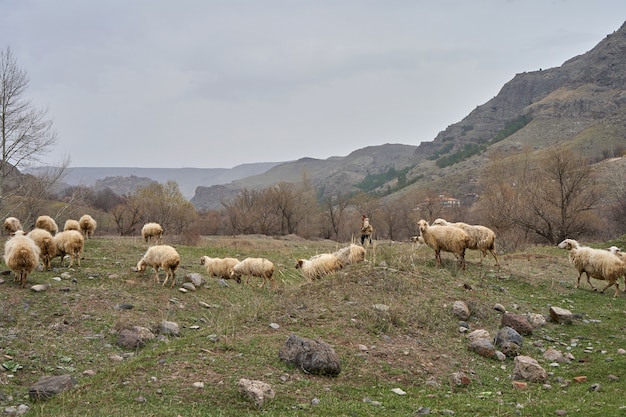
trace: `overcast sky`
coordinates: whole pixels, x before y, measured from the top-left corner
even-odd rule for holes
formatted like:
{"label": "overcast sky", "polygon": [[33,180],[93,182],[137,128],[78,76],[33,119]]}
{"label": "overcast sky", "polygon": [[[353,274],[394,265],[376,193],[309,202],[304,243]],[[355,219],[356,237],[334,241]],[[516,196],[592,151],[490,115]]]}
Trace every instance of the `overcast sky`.
{"label": "overcast sky", "polygon": [[45,160],[52,164],[69,155],[72,166],[175,167],[228,168],[244,163],[288,161],[306,157],[344,156],[359,148],[387,143],[417,144],[434,139],[437,134],[495,96],[517,73],[554,67],[575,56],[587,52],[626,21],[626,0],[379,0],[206,0],[182,1],[0,0],[0,49],[10,48],[19,65],[31,77],[27,95],[38,107],[45,107],[59,137],[55,149]]}

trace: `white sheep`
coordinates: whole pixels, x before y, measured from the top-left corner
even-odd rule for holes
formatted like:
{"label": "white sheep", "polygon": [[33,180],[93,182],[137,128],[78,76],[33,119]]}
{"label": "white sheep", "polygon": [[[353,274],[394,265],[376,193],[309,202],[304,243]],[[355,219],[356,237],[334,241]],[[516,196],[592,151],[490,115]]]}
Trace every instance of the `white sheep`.
{"label": "white sheep", "polygon": [[37,245],[40,249],[40,258],[42,262],[45,269],[50,271],[51,267],[51,260],[56,256],[57,250],[56,246],[53,240],[53,237],[47,230],[35,228],[26,235],[33,240]]}
{"label": "white sheep", "polygon": [[496,235],[490,228],[480,225],[472,225],[462,222],[450,223],[443,219],[439,218],[434,221],[432,225],[444,225],[457,227],[465,231],[470,237],[470,243],[467,249],[477,250],[481,250],[482,254],[480,262],[482,264],[483,259],[487,256],[487,252],[490,252],[494,258],[497,266],[499,266],[499,261],[496,254],[496,247],[495,243]]}
{"label": "white sheep", "polygon": [[457,227],[451,226],[429,226],[428,222],[422,219],[418,223],[420,234],[426,244],[435,251],[436,265],[440,266],[442,262],[440,252],[443,251],[453,253],[458,260],[463,270],[466,267],[464,258],[466,250],[470,243],[470,236],[463,230]]}
{"label": "white sheep", "polygon": [[340,249],[332,254],[339,258],[341,263],[344,267],[353,264],[359,263],[365,261],[366,249],[362,246],[354,244],[350,244],[350,245]]}
{"label": "white sheep", "polygon": [[83,233],[84,237],[88,239],[91,238],[97,227],[97,223],[95,219],[89,215],[85,213],[79,220],[80,231]]}
{"label": "white sheep", "polygon": [[145,224],[142,228],[142,237],[147,244],[153,237],[159,245],[160,245],[163,233],[163,229],[161,225],[155,222],[151,222]]}
{"label": "white sheep", "polygon": [[[234,266],[240,262],[238,259],[229,257],[225,258],[212,258],[208,256],[202,256],[199,263],[205,267],[209,276],[212,276],[225,279],[231,279],[231,274]],[[240,283],[240,278],[236,278],[238,283]]]}
{"label": "white sheep", "polygon": [[19,281],[22,287],[26,287],[27,276],[39,265],[39,256],[40,250],[33,240],[27,237],[24,232],[19,230],[5,243],[4,252],[4,260],[7,266],[14,272],[16,281]]}
{"label": "white sheep", "polygon": [[79,221],[71,219],[67,219],[64,225],[64,231],[73,230],[80,231],[80,226]]}
{"label": "white sheep", "polygon": [[172,280],[170,285],[171,289],[176,283],[176,277],[175,273],[180,263],[180,256],[176,250],[176,249],[168,245],[157,245],[149,247],[146,252],[137,265],[137,272],[143,272],[147,266],[151,266],[154,270],[155,274],[154,278],[157,283],[159,282],[158,272],[161,267],[166,273],[166,275],[162,285],[165,286],[170,276]]}
{"label": "white sheep", "polygon": [[13,236],[18,230],[22,230],[22,226],[20,220],[15,217],[7,217],[4,222],[4,228],[6,232],[9,236]]}
{"label": "white sheep", "polygon": [[339,271],[343,266],[341,260],[336,255],[329,253],[325,253],[314,256],[309,259],[298,259],[295,268],[297,269],[301,269],[303,276],[310,282],[315,279],[318,279],[324,276]]}
{"label": "white sheep", "polygon": [[[617,256],[624,262],[626,262],[626,253],[621,251],[617,246],[612,246],[607,250]],[[624,290],[622,291],[626,292],[626,271],[624,274]]]}
{"label": "white sheep", "polygon": [[72,267],[75,261],[79,267],[80,265],[80,260],[82,252],[84,248],[84,237],[79,231],[73,230],[67,230],[56,234],[53,238],[53,243],[56,249],[56,256],[60,256],[63,263],[63,260],[66,255],[70,255],[70,261],[68,268]]}
{"label": "white sheep", "polygon": [[[231,278],[235,279],[239,282],[242,276],[255,276],[263,279],[263,282],[259,286],[259,288],[263,287],[268,279],[272,284],[272,288],[276,289],[276,284],[273,277],[274,269],[274,264],[266,258],[246,258],[235,265],[231,273]],[[247,277],[246,282],[247,284]]]}
{"label": "white sheep", "polygon": [[617,281],[622,274],[626,273],[626,263],[617,256],[608,251],[579,245],[578,241],[571,239],[566,239],[557,245],[558,247],[569,251],[569,259],[579,272],[575,288],[579,287],[581,275],[585,272],[589,284],[596,292],[597,290],[591,283],[590,278],[601,280],[605,280],[609,283],[600,291],[603,292],[611,286],[615,286],[615,292],[614,297],[617,297],[619,290],[619,285]]}
{"label": "white sheep", "polygon": [[38,228],[46,230],[52,234],[53,235],[55,235],[58,231],[58,227],[54,219],[49,216],[46,215],[42,215],[37,218],[35,223],[35,227]]}

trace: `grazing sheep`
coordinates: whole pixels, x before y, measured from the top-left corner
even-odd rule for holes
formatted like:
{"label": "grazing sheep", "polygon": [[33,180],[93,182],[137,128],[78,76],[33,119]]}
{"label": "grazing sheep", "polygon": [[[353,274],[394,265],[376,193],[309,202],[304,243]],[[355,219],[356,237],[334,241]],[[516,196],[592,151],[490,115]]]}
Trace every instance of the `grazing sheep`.
{"label": "grazing sheep", "polygon": [[273,277],[274,269],[274,264],[266,258],[246,258],[234,266],[230,276],[239,282],[242,276],[255,276],[263,279],[263,282],[259,286],[259,288],[263,287],[268,279],[272,284],[272,288],[276,289],[276,284]]}
{"label": "grazing sheep", "polygon": [[436,265],[440,266],[442,262],[440,252],[443,251],[453,253],[458,260],[463,270],[466,268],[464,256],[467,249],[470,243],[470,236],[462,229],[452,226],[429,226],[428,222],[422,219],[418,223],[420,234],[426,244],[435,251]]}
{"label": "grazing sheep", "polygon": [[161,243],[163,232],[163,227],[159,224],[154,222],[150,222],[145,224],[142,229],[141,233],[144,240],[147,244],[153,237],[156,241],[158,245]]}
{"label": "grazing sheep", "polygon": [[[202,256],[199,263],[205,267],[209,276],[212,276],[225,279],[231,279],[231,275],[233,268],[236,264],[240,262],[237,258],[212,258],[208,256]],[[242,282],[238,276],[236,279],[238,283]]]}
{"label": "grazing sheep", "polygon": [[350,244],[350,245],[340,249],[332,254],[339,258],[341,263],[344,267],[353,264],[363,262],[365,259],[366,250],[364,247],[354,244]]}
{"label": "grazing sheep", "polygon": [[22,226],[20,220],[15,217],[7,217],[4,222],[4,228],[6,232],[9,236],[13,236],[18,230],[22,230]]}
{"label": "grazing sheep", "polygon": [[[611,246],[608,250],[610,252],[619,257],[622,261],[626,263],[626,253],[622,252],[619,248],[615,246]],[[623,290],[626,294],[626,270],[624,274],[624,290]]]}
{"label": "grazing sheep", "polygon": [[79,221],[71,219],[67,219],[64,225],[64,229],[62,230],[66,231],[71,230],[80,231],[80,226]]}
{"label": "grazing sheep", "polygon": [[157,283],[159,282],[158,272],[160,267],[161,268],[166,271],[166,275],[162,285],[165,286],[170,276],[172,280],[169,288],[173,288],[176,282],[175,272],[180,263],[180,256],[176,250],[176,249],[168,245],[156,245],[149,248],[137,265],[137,272],[143,272],[147,266],[151,266],[155,272],[154,278]]}
{"label": "grazing sheep", "polygon": [[341,269],[343,265],[340,259],[336,255],[328,253],[323,253],[315,256],[309,259],[298,259],[295,268],[297,269],[301,269],[303,276],[310,282],[315,279],[318,279],[328,274],[336,272]]}
{"label": "grazing sheep", "polygon": [[575,266],[579,274],[575,288],[579,287],[581,275],[585,272],[589,284],[596,292],[597,290],[591,283],[590,278],[601,280],[605,280],[609,283],[600,291],[603,292],[611,286],[615,286],[615,292],[614,297],[617,297],[619,290],[619,285],[617,281],[626,271],[626,263],[617,256],[607,250],[597,249],[579,245],[578,241],[571,239],[564,239],[557,247],[568,250],[570,262]]}
{"label": "grazing sheep", "polygon": [[79,219],[80,230],[83,234],[85,238],[90,239],[97,227],[97,223],[95,219],[93,219],[90,215],[86,214]]}
{"label": "grazing sheep", "polygon": [[53,237],[47,230],[35,228],[30,232],[26,235],[30,238],[36,243],[40,250],[40,258],[46,270],[51,270],[51,260],[56,256],[57,250],[56,246],[53,240]]}
{"label": "grazing sheep", "polygon": [[496,254],[496,250],[495,241],[496,237],[495,232],[486,226],[478,225],[472,225],[462,222],[450,223],[443,219],[439,218],[434,221],[432,225],[444,225],[457,227],[465,231],[470,237],[470,243],[467,249],[477,250],[481,250],[482,254],[480,262],[482,264],[483,259],[487,256],[487,252],[490,252],[494,258],[497,266],[499,266],[499,261]]}
{"label": "grazing sheep", "polygon": [[22,288],[26,287],[27,276],[39,265],[39,256],[40,250],[34,241],[26,236],[23,231],[16,231],[13,237],[8,240],[5,244],[4,251],[4,260],[6,264],[15,275],[15,280],[20,282]]}
{"label": "grazing sheep", "polygon": [[70,257],[70,262],[68,268],[72,267],[75,260],[78,266],[80,266],[80,259],[84,246],[84,237],[79,231],[73,230],[66,231],[63,231],[57,234],[53,238],[53,243],[56,249],[56,256],[60,256],[63,262],[64,256],[69,255]]}
{"label": "grazing sheep", "polygon": [[35,227],[38,228],[46,230],[52,234],[53,235],[55,235],[58,231],[58,227],[54,219],[49,216],[46,215],[42,215],[37,218],[35,223]]}

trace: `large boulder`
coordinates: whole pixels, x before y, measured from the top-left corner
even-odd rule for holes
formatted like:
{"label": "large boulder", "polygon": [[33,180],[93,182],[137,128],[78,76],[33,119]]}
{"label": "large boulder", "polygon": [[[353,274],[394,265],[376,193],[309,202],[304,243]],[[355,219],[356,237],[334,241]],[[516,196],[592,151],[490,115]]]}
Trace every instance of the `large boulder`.
{"label": "large boulder", "polygon": [[536,360],[528,356],[519,355],[514,360],[514,370],[512,376],[514,380],[523,380],[533,382],[545,383],[547,379],[547,373],[539,364]]}
{"label": "large boulder", "polygon": [[64,391],[73,388],[78,382],[70,375],[66,374],[66,375],[47,377],[41,378],[39,381],[29,388],[29,397],[34,400],[42,400],[47,399]]}
{"label": "large boulder", "polygon": [[288,364],[296,367],[308,373],[313,374],[335,376],[340,373],[341,367],[339,357],[331,346],[320,340],[312,340],[291,334],[279,352],[279,358]]}

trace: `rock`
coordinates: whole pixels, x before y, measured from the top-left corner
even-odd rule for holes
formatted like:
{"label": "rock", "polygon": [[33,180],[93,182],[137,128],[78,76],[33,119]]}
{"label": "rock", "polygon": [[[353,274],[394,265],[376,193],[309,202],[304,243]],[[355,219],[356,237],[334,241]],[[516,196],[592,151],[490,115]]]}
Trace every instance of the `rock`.
{"label": "rock", "polygon": [[561,352],[557,350],[552,348],[548,348],[543,354],[543,358],[550,362],[565,363],[570,362],[570,360],[564,356]]}
{"label": "rock", "polygon": [[461,320],[467,320],[470,316],[470,312],[469,308],[465,302],[461,301],[456,301],[453,303],[452,310],[453,314]]}
{"label": "rock", "polygon": [[202,275],[198,273],[190,273],[185,276],[185,281],[192,283],[195,287],[201,287],[206,281]]}
{"label": "rock", "polygon": [[501,328],[498,332],[495,338],[495,346],[503,353],[508,357],[514,357],[518,355],[523,343],[522,336],[514,329],[510,327],[506,326]]}
{"label": "rock", "polygon": [[180,332],[180,329],[178,324],[174,322],[168,321],[163,321],[159,326],[159,334],[167,336],[179,336]]}
{"label": "rock", "polygon": [[70,375],[66,374],[66,375],[47,377],[41,378],[39,381],[29,388],[29,397],[34,400],[43,400],[48,399],[55,395],[72,388],[77,385],[77,381]]}
{"label": "rock", "polygon": [[540,366],[536,360],[528,356],[523,356],[521,355],[514,358],[514,368],[512,376],[514,380],[523,380],[533,382],[545,383],[547,379],[547,372]]}
{"label": "rock", "polygon": [[186,282],[182,284],[182,288],[183,288],[189,291],[196,291],[196,286],[191,282]]}
{"label": "rock", "polygon": [[280,325],[276,323],[270,323],[270,327],[273,329],[277,330],[280,329]]}
{"label": "rock", "polygon": [[241,393],[253,401],[257,407],[262,407],[266,399],[272,399],[275,397],[275,393],[270,385],[262,381],[252,380],[241,378],[238,383],[238,386]]}
{"label": "rock", "polygon": [[292,334],[281,348],[279,352],[279,358],[288,364],[312,374],[335,376],[339,374],[341,370],[341,364],[338,356],[332,347],[326,343],[320,340],[317,341],[300,337]]}
{"label": "rock", "polygon": [[502,312],[500,313],[505,313],[506,311],[505,307],[501,304],[497,303],[494,305],[494,309],[497,311]]}
{"label": "rock", "polygon": [[527,387],[527,383],[522,381],[513,381],[512,384],[513,387],[517,389],[526,389]]}
{"label": "rock", "polygon": [[155,337],[155,336],[150,329],[140,326],[133,326],[131,330],[137,334],[143,341],[152,341]]}
{"label": "rock", "polygon": [[466,376],[463,372],[456,372],[451,374],[450,379],[450,383],[451,385],[460,386],[466,386],[470,384],[471,382],[470,378]]}
{"label": "rock", "polygon": [[560,410],[556,410],[555,413],[558,416],[563,416],[567,415],[567,411],[562,409],[558,409]]}
{"label": "rock", "polygon": [[376,310],[381,312],[385,312],[389,311],[389,306],[382,304],[374,304],[372,307]]}
{"label": "rock", "polygon": [[85,376],[92,376],[96,375],[96,371],[89,369],[90,370],[86,370],[81,373]]}
{"label": "rock", "polygon": [[42,292],[46,291],[47,287],[46,285],[41,284],[37,284],[32,286],[31,287],[31,291],[36,292]]}
{"label": "rock", "polygon": [[477,329],[477,330],[470,332],[467,337],[471,341],[472,341],[480,339],[487,339],[491,340],[491,336],[489,332],[486,330],[482,329]]}
{"label": "rock", "polygon": [[527,313],[524,315],[533,328],[534,329],[536,329],[545,325],[546,323],[546,319],[543,315],[535,313]]}
{"label": "rock", "polygon": [[572,324],[572,314],[569,310],[558,307],[551,306],[550,309],[550,316],[554,322],[562,324]]}
{"label": "rock", "polygon": [[573,381],[581,383],[583,382],[587,382],[588,378],[585,376],[577,376],[573,378]]}
{"label": "rock", "polygon": [[495,357],[496,353],[496,348],[493,344],[490,339],[482,338],[478,338],[470,341],[469,349],[474,352],[482,356],[487,358],[491,358]]}
{"label": "rock", "polygon": [[533,330],[532,326],[525,316],[512,313],[503,313],[501,320],[501,326],[506,327],[510,327],[517,331],[520,335],[532,335]]}
{"label": "rock", "polygon": [[115,311],[116,310],[129,310],[134,308],[134,305],[130,304],[118,304],[114,306]]}
{"label": "rock", "polygon": [[118,333],[117,342],[118,346],[127,349],[135,349],[144,347],[145,343],[137,333],[131,330],[127,329],[123,329]]}
{"label": "rock", "polygon": [[392,391],[392,392],[398,395],[406,395],[406,392],[399,388],[395,388],[390,390]]}

